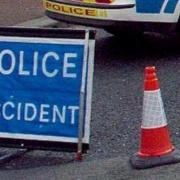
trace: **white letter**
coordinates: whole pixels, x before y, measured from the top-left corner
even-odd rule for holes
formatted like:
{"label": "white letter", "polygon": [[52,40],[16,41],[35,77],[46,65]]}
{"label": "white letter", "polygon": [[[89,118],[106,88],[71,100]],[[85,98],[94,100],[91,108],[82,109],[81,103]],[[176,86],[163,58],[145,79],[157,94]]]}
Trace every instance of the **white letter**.
{"label": "white letter", "polygon": [[68,62],[69,58],[73,59],[71,58],[76,58],[77,56],[77,54],[73,53],[65,53],[64,60],[63,75],[63,77],[70,78],[76,78],[77,76],[77,74],[75,73],[68,73],[68,68],[76,68],[76,67],[75,63],[70,63]]}
{"label": "white letter", "polygon": [[[12,73],[15,67],[15,59],[16,61],[15,55],[12,51],[7,49],[8,50],[3,50],[0,54],[0,73],[5,74],[3,75],[8,75]],[[5,70],[2,66],[2,63],[3,57],[6,55],[10,56],[11,60],[11,63],[9,63],[10,65],[9,69]]]}
{"label": "white letter", "polygon": [[19,75],[30,75],[30,72],[28,71],[23,70],[24,64],[24,51],[20,51],[20,56],[19,61],[20,59],[19,66]]}
{"label": "white letter", "polygon": [[37,76],[38,62],[38,52],[34,52],[34,58],[33,71],[33,76]]}
{"label": "white letter", "polygon": [[57,75],[58,71],[58,69],[54,69],[54,71],[50,72],[48,72],[46,66],[47,68],[46,64],[49,57],[53,57],[54,59],[58,61],[59,59],[58,53],[57,55],[55,52],[49,52],[47,53],[46,53],[42,60],[42,70],[45,76],[46,74],[46,76],[51,78]]}
{"label": "white letter", "polygon": [[11,108],[15,108],[15,105],[11,102],[7,102],[3,105],[2,110],[2,116],[5,118],[3,119],[10,120],[14,118],[14,115],[12,114],[8,116],[6,113],[7,111],[6,112],[7,108],[6,110],[7,106],[10,106]]}
{"label": "white letter", "polygon": [[55,123],[57,119],[57,115],[58,117],[59,118],[61,123],[65,123],[66,108],[66,106],[63,106],[62,111],[61,109],[61,114],[57,106],[55,104],[53,107],[53,118],[52,122]]}
{"label": "white letter", "polygon": [[[24,116],[24,120],[27,121],[33,121],[35,118],[37,114],[37,110],[35,105],[31,103],[26,103],[25,105]],[[30,110],[32,110],[32,114],[30,115],[29,111],[30,113]]]}
{"label": "white letter", "polygon": [[75,111],[80,109],[79,108],[78,106],[68,106],[68,109],[71,110],[71,124],[74,124],[75,122]]}
{"label": "white letter", "polygon": [[21,109],[22,103],[18,103],[17,112],[17,120],[21,120]]}
{"label": "white letter", "polygon": [[49,122],[49,119],[44,117],[45,115],[49,115],[49,112],[44,109],[49,108],[50,108],[50,105],[46,104],[41,104],[40,111],[40,120],[38,121],[43,122]]}

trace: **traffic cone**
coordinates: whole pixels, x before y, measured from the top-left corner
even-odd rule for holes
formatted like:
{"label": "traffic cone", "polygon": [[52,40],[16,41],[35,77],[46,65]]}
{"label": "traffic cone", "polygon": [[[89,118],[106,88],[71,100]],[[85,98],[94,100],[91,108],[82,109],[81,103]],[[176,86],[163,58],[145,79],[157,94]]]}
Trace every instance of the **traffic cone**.
{"label": "traffic cone", "polygon": [[156,71],[155,67],[146,67],[145,70],[144,91],[143,108],[143,115],[141,127],[141,139],[139,152],[133,155],[130,159],[131,165],[135,168],[139,169],[148,168],[156,166],[174,163],[180,162],[180,151],[175,149],[171,142],[169,132],[167,125],[167,121],[166,116],[164,110],[163,104],[160,91],[159,83],[158,79],[156,75]]}

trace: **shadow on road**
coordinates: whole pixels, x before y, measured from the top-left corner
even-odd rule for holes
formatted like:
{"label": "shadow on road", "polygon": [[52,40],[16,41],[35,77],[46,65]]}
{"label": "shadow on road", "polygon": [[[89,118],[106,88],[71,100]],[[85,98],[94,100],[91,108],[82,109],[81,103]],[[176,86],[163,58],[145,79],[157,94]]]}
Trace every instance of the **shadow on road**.
{"label": "shadow on road", "polygon": [[[102,56],[113,56],[118,58],[125,57],[141,58],[149,56],[152,57],[161,56],[161,57],[173,55],[173,56],[178,55],[180,55],[180,38],[176,35],[167,35],[167,36],[156,33],[146,33],[142,35],[138,34],[129,36],[130,35],[123,34],[120,36],[111,36],[103,38],[97,40],[96,51],[97,56],[101,57]],[[95,59],[98,61],[98,58]]]}
{"label": "shadow on road", "polygon": [[13,159],[5,163],[0,166],[0,170],[13,170],[22,169],[35,168],[45,166],[51,166],[58,165],[67,164],[74,161],[74,159],[73,155],[69,153],[65,153],[48,151],[31,151],[27,153],[26,154]]}

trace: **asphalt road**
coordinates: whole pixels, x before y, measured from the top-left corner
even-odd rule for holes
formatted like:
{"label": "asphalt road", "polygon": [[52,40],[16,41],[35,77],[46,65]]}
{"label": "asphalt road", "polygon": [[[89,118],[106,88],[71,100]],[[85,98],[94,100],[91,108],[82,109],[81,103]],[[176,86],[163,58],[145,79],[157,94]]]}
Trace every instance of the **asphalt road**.
{"label": "asphalt road", "polygon": [[86,179],[108,179],[138,179],[142,180],[149,179],[157,180],[162,179],[179,179],[180,171],[179,173],[180,164],[170,165],[163,166],[145,170],[133,170],[129,163],[129,157],[138,150],[140,128],[142,111],[143,85],[143,73],[146,66],[152,65],[156,66],[158,75],[160,82],[161,91],[167,117],[172,140],[175,147],[180,149],[180,124],[179,120],[180,112],[180,104],[179,106],[180,96],[179,87],[180,83],[179,79],[180,67],[180,43],[175,37],[164,37],[153,34],[147,35],[140,39],[135,38],[121,38],[113,37],[99,29],[96,44],[95,65],[93,93],[91,135],[90,150],[84,157],[83,163],[74,161],[74,154],[46,151],[32,151],[19,158],[13,160],[5,164],[1,167],[0,176],[5,179],[44,179]]}
{"label": "asphalt road", "polygon": [[[157,73],[160,80],[161,91],[173,144],[180,149],[180,124],[179,120],[180,112],[180,94],[179,89],[180,83],[179,79],[180,69],[180,41],[173,37],[164,37],[154,34],[147,35],[142,38],[117,38],[105,33],[103,30],[98,30],[96,44],[93,95],[92,110],[91,135],[90,150],[84,157],[84,162],[78,162],[74,161],[74,154],[46,151],[30,151],[23,156],[15,159],[5,164],[0,167],[0,176],[5,180],[16,179],[29,180],[37,180],[82,179],[123,179],[141,179],[155,180],[164,179],[179,179],[180,171],[179,173],[180,164],[162,166],[146,170],[136,170],[132,169],[129,163],[129,157],[138,150],[139,142],[139,136],[142,112],[143,86],[143,74],[145,66],[155,65],[158,71]],[[0,25],[12,25],[37,17],[41,17],[43,13],[42,9],[34,10],[40,5],[40,1],[34,1],[32,5],[29,0],[23,1],[26,6],[22,10],[22,1],[18,0],[15,1],[1,0],[0,4],[1,10]],[[10,6],[11,2],[16,3]],[[74,26],[72,28],[79,28]]]}
{"label": "asphalt road", "polygon": [[0,175],[4,180],[15,179],[33,180],[37,179],[42,180],[50,179],[54,180],[61,179],[67,180],[72,179],[76,180],[81,179],[85,180],[104,179],[123,180],[127,179],[150,180],[160,180],[179,179],[180,171],[179,173],[180,164],[168,165],[145,170],[133,170],[129,163],[129,157],[138,150],[140,128],[142,111],[143,83],[144,68],[149,65],[155,65],[158,71],[157,73],[159,78],[162,96],[168,121],[168,125],[171,132],[171,139],[176,148],[180,148],[180,126],[179,119],[180,111],[179,104],[180,98],[178,89],[180,84],[179,77],[180,70],[179,69],[180,61],[179,41],[173,37],[165,37],[154,35],[147,35],[140,39],[117,38],[104,33],[102,30],[98,30],[96,46],[95,65],[92,110],[91,135],[90,150],[84,157],[83,163],[74,161],[74,154],[46,151],[32,151],[19,158],[13,160],[3,165],[0,171]]}
{"label": "asphalt road", "polygon": [[0,26],[7,26],[14,25],[18,23],[23,22],[27,20],[30,20],[35,18],[42,17],[43,15],[42,1],[40,0],[1,0],[0,3]]}

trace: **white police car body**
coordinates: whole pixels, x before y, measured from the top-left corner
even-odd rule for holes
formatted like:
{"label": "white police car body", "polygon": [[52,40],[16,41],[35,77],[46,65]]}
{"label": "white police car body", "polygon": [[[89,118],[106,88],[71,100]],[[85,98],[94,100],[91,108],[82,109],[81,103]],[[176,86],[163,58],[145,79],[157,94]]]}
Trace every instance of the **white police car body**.
{"label": "white police car body", "polygon": [[99,27],[103,28],[107,30],[116,31],[126,29],[130,29],[146,31],[155,31],[164,32],[175,31],[179,30],[180,22],[180,0],[44,0],[44,7],[46,11],[47,16],[57,20],[86,25],[91,26]]}

